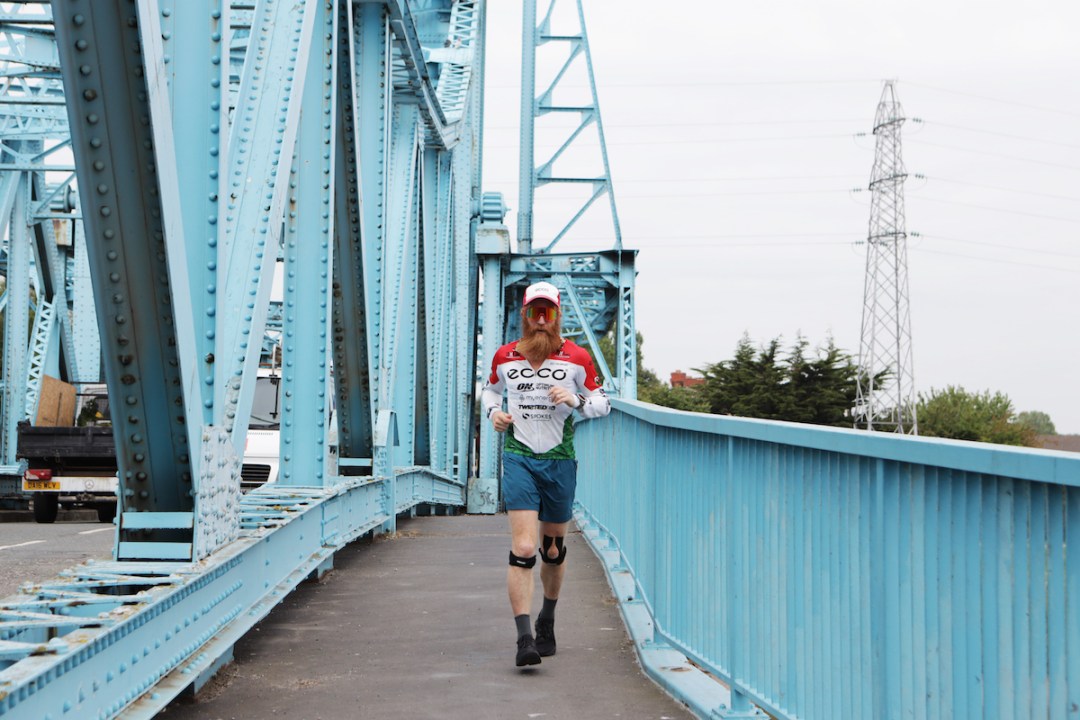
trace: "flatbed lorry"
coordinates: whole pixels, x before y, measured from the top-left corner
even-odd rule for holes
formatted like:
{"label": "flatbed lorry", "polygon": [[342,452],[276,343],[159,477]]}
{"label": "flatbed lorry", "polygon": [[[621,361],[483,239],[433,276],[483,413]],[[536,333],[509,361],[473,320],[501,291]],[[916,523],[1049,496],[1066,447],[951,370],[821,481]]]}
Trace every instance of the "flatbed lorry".
{"label": "flatbed lorry", "polygon": [[[108,409],[108,397],[105,384],[84,386],[76,404],[77,413],[61,410],[53,413],[60,421],[70,423],[74,413],[76,426],[42,424],[56,421],[46,413],[39,413],[39,424],[19,423],[17,457],[27,465],[22,481],[23,494],[30,494],[35,522],[50,523],[55,521],[61,508],[79,507],[94,508],[100,522],[112,522],[117,508],[116,496],[118,485],[115,446]],[[277,480],[279,447],[280,377],[275,368],[260,368],[242,468],[241,488],[243,492]],[[49,377],[49,382],[59,394],[67,391],[64,384]]]}

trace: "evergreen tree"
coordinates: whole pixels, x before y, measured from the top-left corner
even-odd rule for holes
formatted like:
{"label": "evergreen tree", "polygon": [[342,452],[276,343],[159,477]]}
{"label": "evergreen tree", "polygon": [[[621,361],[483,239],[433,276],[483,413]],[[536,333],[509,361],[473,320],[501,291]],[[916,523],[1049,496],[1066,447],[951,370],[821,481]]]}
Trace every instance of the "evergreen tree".
{"label": "evergreen tree", "polygon": [[848,415],[856,395],[857,368],[849,355],[837,348],[832,338],[812,357],[808,354],[809,342],[800,335],[785,357],[781,359],[780,338],[773,339],[759,350],[755,349],[748,335],[744,335],[737,344],[734,359],[710,365],[700,371],[706,378],[702,393],[708,401],[711,413],[847,427],[851,422]]}

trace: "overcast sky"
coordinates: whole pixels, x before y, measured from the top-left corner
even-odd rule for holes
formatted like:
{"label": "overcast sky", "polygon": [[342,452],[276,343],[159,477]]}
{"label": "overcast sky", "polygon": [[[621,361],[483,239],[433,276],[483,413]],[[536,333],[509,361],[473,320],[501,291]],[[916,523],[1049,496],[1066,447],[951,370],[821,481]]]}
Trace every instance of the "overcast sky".
{"label": "overcast sky", "polygon": [[[639,249],[636,310],[646,366],[662,376],[730,358],[743,332],[759,345],[778,335],[788,347],[800,331],[814,346],[833,336],[840,347],[858,354],[870,193],[866,190],[874,157],[873,118],[884,78],[894,78],[907,120],[903,128],[907,222],[909,266],[915,382],[921,392],[950,385],[1008,393],[1017,409],[1049,412],[1059,432],[1080,433],[1080,136],[1080,42],[1080,4],[1072,1],[871,3],[835,0],[742,3],[690,0],[671,7],[632,0],[585,0],[585,12],[624,246]],[[488,8],[484,189],[502,191],[512,209],[507,223],[516,238],[521,24],[520,2],[492,2]],[[602,249],[611,245],[610,211],[606,205],[592,210],[556,250]],[[552,236],[575,205],[564,185],[537,194],[537,237]],[[586,131],[563,169],[599,172],[596,134]],[[539,156],[552,151],[571,118],[564,115],[541,123]],[[540,56],[541,83],[552,76],[566,52],[552,43]],[[586,91],[582,66],[568,74],[564,101]],[[558,0],[560,11],[577,12],[572,0]]]}

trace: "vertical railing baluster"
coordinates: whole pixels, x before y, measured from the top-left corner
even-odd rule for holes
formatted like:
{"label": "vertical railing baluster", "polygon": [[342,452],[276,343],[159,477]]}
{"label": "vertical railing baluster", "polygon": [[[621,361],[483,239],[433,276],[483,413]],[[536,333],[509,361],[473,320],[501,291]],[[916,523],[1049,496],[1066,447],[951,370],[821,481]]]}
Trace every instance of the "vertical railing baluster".
{"label": "vertical railing baluster", "polygon": [[1013,702],[1016,683],[1016,669],[1013,663],[1015,640],[1013,629],[1013,597],[1015,577],[1016,533],[1020,528],[1017,520],[1016,483],[1009,478],[1001,481],[1000,504],[998,519],[998,538],[999,546],[997,583],[998,615],[996,620],[999,629],[997,662],[1001,670],[998,689],[999,696],[1000,718],[1014,718],[1015,708]]}
{"label": "vertical railing baluster", "polygon": [[939,592],[941,587],[940,566],[941,549],[945,542],[942,536],[940,481],[937,471],[933,469],[926,473],[926,511],[928,519],[926,538],[925,586],[927,594],[925,613],[927,651],[926,658],[926,690],[927,716],[932,717],[940,717],[942,695],[940,678],[942,633],[940,618]]}
{"label": "vertical railing baluster", "polygon": [[913,652],[914,634],[903,629],[913,627],[913,604],[911,594],[912,554],[912,482],[907,473],[894,466],[895,477],[893,482],[897,486],[898,502],[895,510],[898,522],[897,567],[897,584],[894,589],[898,602],[895,655],[899,674],[894,682],[898,687],[896,713],[899,718],[913,718],[912,702],[913,698],[914,673]]}
{"label": "vertical railing baluster", "polygon": [[1027,717],[1040,717],[1040,709],[1048,707],[1049,699],[1049,682],[1047,665],[1048,651],[1046,612],[1048,599],[1047,592],[1047,563],[1048,559],[1047,544],[1048,525],[1047,510],[1048,498],[1046,485],[1041,483],[1031,483],[1031,525],[1029,551],[1030,555],[1030,587],[1028,618],[1028,633],[1031,638],[1031,656],[1029,673],[1032,681],[1032,693]]}
{"label": "vertical railing baluster", "polygon": [[982,670],[982,699],[983,717],[992,720],[1002,717],[998,694],[1000,682],[997,659],[1000,630],[998,591],[998,559],[1001,546],[1000,521],[1000,483],[988,480],[981,499],[980,560],[979,574],[981,586],[981,648],[980,659]]}
{"label": "vertical railing baluster", "polygon": [[875,472],[873,480],[871,513],[872,520],[871,535],[870,595],[867,602],[872,612],[870,632],[872,673],[873,717],[885,720],[890,717],[888,705],[887,686],[891,679],[886,675],[886,654],[888,650],[888,619],[886,613],[887,578],[886,573],[887,556],[885,515],[884,460],[878,460],[875,464]]}
{"label": "vertical railing baluster", "polygon": [[1022,483],[1017,485],[1014,497],[1016,507],[1014,537],[1015,550],[1014,561],[1013,595],[1016,599],[1013,606],[1012,629],[1014,640],[1013,670],[1015,678],[1013,714],[1017,718],[1027,718],[1029,714],[1032,685],[1029,671],[1031,660],[1031,646],[1028,634],[1029,624],[1029,608],[1027,602],[1029,597],[1031,580],[1030,542],[1031,534],[1031,483]]}
{"label": "vertical railing baluster", "polygon": [[983,717],[982,688],[985,682],[981,661],[981,634],[976,627],[973,633],[970,618],[981,612],[980,553],[981,524],[983,520],[981,516],[983,481],[979,477],[964,473],[957,478],[957,485],[963,490],[965,501],[965,514],[963,518],[966,538],[962,548],[965,555],[965,620],[964,624],[966,671],[964,685],[967,694],[966,707],[971,717]]}
{"label": "vertical railing baluster", "polygon": [[1080,707],[1080,552],[1075,551],[1080,545],[1080,489],[1070,487],[1066,489],[1065,542],[1066,547],[1065,566],[1066,581],[1064,630],[1066,638],[1065,644],[1067,655],[1065,678],[1067,696],[1065,706],[1067,712],[1075,714]]}
{"label": "vertical railing baluster", "polygon": [[[1054,671],[1049,674],[1048,705],[1050,709],[1049,720],[1064,720],[1067,716],[1067,676],[1055,670],[1066,668],[1068,658],[1065,632],[1060,631],[1066,627],[1067,610],[1065,552],[1066,535],[1065,530],[1068,508],[1067,502],[1068,492],[1065,488],[1053,487],[1049,489],[1048,506],[1048,575],[1047,584],[1049,597],[1047,609],[1048,635],[1048,668]],[[987,676],[987,684],[992,680]]]}

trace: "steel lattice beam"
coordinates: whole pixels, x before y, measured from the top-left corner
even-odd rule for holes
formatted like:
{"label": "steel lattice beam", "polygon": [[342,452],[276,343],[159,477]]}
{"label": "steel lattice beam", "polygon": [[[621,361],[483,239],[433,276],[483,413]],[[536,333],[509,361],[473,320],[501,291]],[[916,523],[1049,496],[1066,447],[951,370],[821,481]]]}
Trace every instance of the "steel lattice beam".
{"label": "steel lattice beam", "polygon": [[[479,197],[483,2],[433,0],[422,14],[403,1],[371,2],[261,0],[253,5],[212,0],[185,3],[55,0],[56,28],[78,184],[84,192],[85,237],[122,469],[117,561],[90,565],[0,603],[0,714],[149,717],[187,685],[200,685],[235,641],[306,575],[329,568],[334,551],[363,532],[394,526],[395,516],[420,503],[463,505],[471,464],[477,285],[473,216]],[[284,286],[279,325],[283,350],[282,481],[240,497],[238,473],[264,330],[273,311],[269,290],[279,255]],[[16,215],[29,208],[28,186],[3,178]],[[448,44],[460,43],[463,52],[432,53]],[[395,65],[406,81],[394,86]]]}

